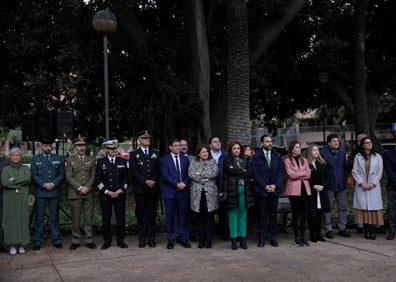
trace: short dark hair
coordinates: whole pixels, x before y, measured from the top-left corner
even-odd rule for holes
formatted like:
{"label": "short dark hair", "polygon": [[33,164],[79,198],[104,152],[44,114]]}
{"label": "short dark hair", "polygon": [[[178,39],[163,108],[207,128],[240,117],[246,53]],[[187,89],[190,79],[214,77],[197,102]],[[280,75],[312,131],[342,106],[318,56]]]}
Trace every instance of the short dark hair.
{"label": "short dark hair", "polygon": [[214,135],[215,136],[211,136],[208,141],[209,144],[211,144],[211,143],[214,138],[218,138],[220,141],[220,138],[218,136]]}
{"label": "short dark hair", "polygon": [[171,139],[168,144],[170,146],[171,146],[176,142],[180,142],[180,139],[174,138],[175,139]]}
{"label": "short dark hair", "polygon": [[263,134],[260,138],[260,142],[264,142],[263,141],[265,137],[270,137],[272,140],[272,136],[268,134]]}
{"label": "short dark hair", "polygon": [[327,137],[327,143],[330,143],[332,139],[337,138],[339,141],[340,138],[338,134],[332,133],[333,134],[329,134]]}

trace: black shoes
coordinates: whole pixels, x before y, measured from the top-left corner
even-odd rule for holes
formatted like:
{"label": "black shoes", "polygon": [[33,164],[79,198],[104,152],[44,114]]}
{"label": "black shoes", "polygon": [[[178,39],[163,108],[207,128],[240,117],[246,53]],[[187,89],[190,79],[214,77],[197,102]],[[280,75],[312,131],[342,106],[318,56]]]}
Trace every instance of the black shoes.
{"label": "black shoes", "polygon": [[328,233],[327,231],[325,236],[330,239],[334,239],[334,233],[332,231],[328,231]]}
{"label": "black shoes", "polygon": [[259,241],[257,245],[260,249],[261,248],[265,246],[265,239],[261,238],[260,240],[259,238]]}
{"label": "black shoes", "polygon": [[203,240],[199,240],[198,247],[199,248],[201,249],[205,247],[205,244]]}
{"label": "black shoes", "polygon": [[345,230],[341,230],[337,233],[339,234],[337,235],[348,238],[351,237],[350,233],[349,233],[344,229]]}
{"label": "black shoes", "polygon": [[139,247],[140,248],[144,248],[145,246],[145,242],[139,242],[138,248]]}
{"label": "black shoes", "polygon": [[295,245],[299,247],[304,246],[304,244],[299,237],[295,237],[294,244]]}
{"label": "black shoes", "polygon": [[73,250],[77,249],[80,245],[78,244],[72,243],[70,247],[69,246],[69,250]]}
{"label": "black shoes", "polygon": [[187,241],[189,240],[184,240],[179,242],[181,246],[183,246],[185,248],[191,248],[191,246],[189,242]]}
{"label": "black shoes", "polygon": [[98,247],[93,243],[87,243],[85,246],[90,249],[95,249]]}
{"label": "black shoes", "polygon": [[111,243],[104,243],[101,248],[103,250],[108,249],[111,245]]}
{"label": "black shoes", "polygon": [[270,240],[270,245],[274,247],[279,247],[279,244],[275,238],[274,240]]}
{"label": "black shoes", "polygon": [[39,250],[41,249],[41,246],[36,244],[33,246],[33,250],[36,250],[34,251]]}
{"label": "black shoes", "polygon": [[121,248],[128,248],[128,246],[125,242],[121,241],[116,244]]}
{"label": "black shoes", "polygon": [[317,237],[317,241],[323,242],[327,242],[326,241],[322,236],[323,235],[318,235]]}
{"label": "black shoes", "polygon": [[385,238],[388,240],[393,240],[395,237],[395,232],[389,232],[388,236]]}
{"label": "black shoes", "polygon": [[300,238],[300,239],[302,243],[306,246],[309,246],[310,245],[308,241],[303,237]]}
{"label": "black shoes", "polygon": [[62,249],[63,247],[64,246],[60,243],[56,243],[58,244],[54,244],[53,246],[58,249]]}
{"label": "black shoes", "polygon": [[173,249],[174,247],[174,240],[168,240],[167,249]]}
{"label": "black shoes", "polygon": [[149,247],[156,247],[156,242],[154,241],[149,241],[148,243]]}

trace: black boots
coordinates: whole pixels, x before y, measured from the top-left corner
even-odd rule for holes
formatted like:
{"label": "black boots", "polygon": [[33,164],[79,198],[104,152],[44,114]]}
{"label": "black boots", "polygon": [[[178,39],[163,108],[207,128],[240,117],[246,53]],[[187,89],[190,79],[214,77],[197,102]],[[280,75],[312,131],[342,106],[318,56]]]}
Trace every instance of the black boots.
{"label": "black boots", "polygon": [[237,250],[237,239],[235,238],[231,238],[231,249],[233,250]]}
{"label": "black boots", "polygon": [[242,249],[246,249],[248,248],[247,246],[246,237],[240,237],[240,246]]}
{"label": "black boots", "polygon": [[364,238],[366,239],[370,239],[374,240],[376,239],[375,226],[375,225],[364,224]]}

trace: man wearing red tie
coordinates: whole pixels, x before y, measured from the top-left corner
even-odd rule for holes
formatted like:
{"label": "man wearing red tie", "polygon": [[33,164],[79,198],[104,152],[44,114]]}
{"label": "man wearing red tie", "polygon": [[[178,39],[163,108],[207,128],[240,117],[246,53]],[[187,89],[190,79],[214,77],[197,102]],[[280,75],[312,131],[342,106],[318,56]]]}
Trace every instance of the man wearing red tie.
{"label": "man wearing red tie", "polygon": [[178,216],[178,226],[179,236],[178,241],[184,248],[192,248],[188,240],[188,233],[187,218],[189,206],[189,180],[188,173],[189,161],[187,157],[180,154],[180,141],[177,139],[173,139],[169,144],[170,154],[164,157],[161,162],[161,171],[163,182],[163,187],[162,196],[165,204],[166,226],[168,243],[167,245],[167,249],[173,249],[174,245],[175,237],[174,223],[176,212]]}

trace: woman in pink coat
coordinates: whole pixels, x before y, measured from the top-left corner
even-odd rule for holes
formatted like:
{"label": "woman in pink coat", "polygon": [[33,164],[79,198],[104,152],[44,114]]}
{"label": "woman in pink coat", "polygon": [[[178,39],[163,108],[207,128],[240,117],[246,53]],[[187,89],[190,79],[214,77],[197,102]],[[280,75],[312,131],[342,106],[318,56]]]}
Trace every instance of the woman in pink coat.
{"label": "woman in pink coat", "polygon": [[307,159],[301,155],[301,145],[298,141],[294,141],[289,144],[288,155],[284,160],[285,171],[287,175],[287,180],[285,193],[289,198],[292,210],[292,225],[295,238],[294,244],[297,246],[309,246],[308,241],[304,238],[306,226],[307,216],[310,201],[311,191],[308,181],[311,175],[311,171]]}

